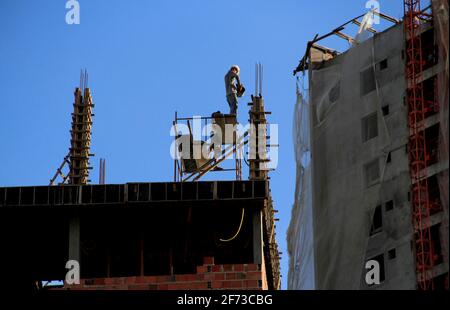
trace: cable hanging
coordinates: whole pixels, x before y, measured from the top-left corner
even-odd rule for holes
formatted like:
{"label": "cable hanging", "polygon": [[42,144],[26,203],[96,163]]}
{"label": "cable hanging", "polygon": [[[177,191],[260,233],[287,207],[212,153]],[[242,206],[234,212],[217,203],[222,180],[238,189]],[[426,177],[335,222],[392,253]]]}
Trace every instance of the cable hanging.
{"label": "cable hanging", "polygon": [[228,242],[234,240],[239,234],[242,227],[244,216],[244,212],[245,214],[244,208],[242,208],[242,212],[241,219],[238,230],[237,231],[235,234],[235,235],[228,239],[218,239],[223,242]]}

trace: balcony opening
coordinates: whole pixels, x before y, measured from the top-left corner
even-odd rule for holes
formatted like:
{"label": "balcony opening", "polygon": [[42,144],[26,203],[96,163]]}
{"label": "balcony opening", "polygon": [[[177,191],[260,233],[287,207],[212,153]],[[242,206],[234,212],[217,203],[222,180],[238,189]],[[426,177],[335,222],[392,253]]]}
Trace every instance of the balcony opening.
{"label": "balcony opening", "polygon": [[390,259],[391,260],[396,258],[396,249],[394,248],[388,251],[388,259]]}
{"label": "balcony opening", "polygon": [[378,123],[377,114],[376,112],[367,116],[362,119],[362,141],[365,142],[378,136]]}
{"label": "balcony opening", "polygon": [[440,131],[439,124],[436,124],[430,127],[429,127],[425,130],[426,146],[428,157],[427,162],[427,166],[430,166],[437,163],[439,159],[439,136]]}
{"label": "balcony opening", "polygon": [[386,211],[390,211],[394,209],[394,201],[392,200],[390,200],[386,202],[385,205],[385,209]]}
{"label": "balcony opening", "polygon": [[382,214],[381,205],[377,205],[375,209],[373,214],[371,227],[370,232],[370,236],[374,235],[382,231]]}
{"label": "balcony opening", "polygon": [[388,61],[389,60],[385,59],[381,61],[380,61],[378,65],[380,71],[384,70],[388,68]]}
{"label": "balcony opening", "polygon": [[441,202],[440,197],[440,190],[437,175],[432,175],[434,176],[429,177],[427,181],[428,185],[428,189],[430,208],[430,215],[436,214],[442,210]]}
{"label": "balcony opening", "polygon": [[438,48],[435,37],[435,33],[433,28],[430,28],[430,29],[426,31],[421,34],[421,41],[422,53],[424,64],[423,70],[424,69],[425,70],[437,64],[438,62]]}

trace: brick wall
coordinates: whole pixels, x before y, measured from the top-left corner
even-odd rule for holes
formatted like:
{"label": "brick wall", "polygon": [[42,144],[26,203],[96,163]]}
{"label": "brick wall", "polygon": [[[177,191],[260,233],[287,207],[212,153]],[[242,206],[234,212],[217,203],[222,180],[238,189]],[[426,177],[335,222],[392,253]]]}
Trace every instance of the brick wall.
{"label": "brick wall", "polygon": [[205,257],[203,265],[197,267],[197,272],[194,274],[188,274],[157,276],[145,276],[127,277],[105,278],[81,279],[79,285],[64,285],[63,290],[196,290],[219,289],[234,289],[239,290],[243,289],[254,290],[258,290],[267,289],[266,279],[264,265],[258,264],[234,264],[214,265],[214,257]]}

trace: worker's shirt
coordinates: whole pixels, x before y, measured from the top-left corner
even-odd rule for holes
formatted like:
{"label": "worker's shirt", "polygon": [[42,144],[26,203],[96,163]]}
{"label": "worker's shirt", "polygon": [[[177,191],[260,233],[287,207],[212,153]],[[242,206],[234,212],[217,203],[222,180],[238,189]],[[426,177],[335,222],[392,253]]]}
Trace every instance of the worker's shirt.
{"label": "worker's shirt", "polygon": [[237,93],[237,87],[241,85],[239,75],[235,73],[231,70],[230,69],[226,75],[225,74],[225,79],[226,95],[235,94]]}

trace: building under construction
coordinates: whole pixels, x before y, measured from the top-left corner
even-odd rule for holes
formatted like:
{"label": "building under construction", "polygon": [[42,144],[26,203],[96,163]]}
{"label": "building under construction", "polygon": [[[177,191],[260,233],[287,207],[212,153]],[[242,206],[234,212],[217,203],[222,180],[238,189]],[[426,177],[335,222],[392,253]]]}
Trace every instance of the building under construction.
{"label": "building under construction", "polygon": [[[235,115],[215,113],[210,117],[202,117],[201,121],[213,123],[217,131],[205,131],[198,139],[191,130],[195,119],[174,117],[175,142],[174,180],[170,182],[150,183],[105,184],[106,172],[104,159],[100,165],[100,184],[89,184],[91,134],[94,104],[87,83],[87,74],[83,71],[80,86],[75,91],[72,119],[71,144],[68,153],[47,186],[16,187],[0,188],[0,224],[3,266],[8,266],[6,273],[2,273],[2,281],[27,289],[92,290],[115,289],[161,290],[174,289],[266,289],[275,290],[280,288],[279,252],[275,238],[275,218],[268,177],[266,149],[268,141],[266,130],[249,130],[241,135],[234,132],[228,133],[224,130],[227,124],[233,127],[237,124]],[[249,106],[249,122],[259,128],[266,128],[266,114],[262,94],[262,67],[257,64],[256,89]],[[80,269],[80,280],[77,285],[66,282],[67,261],[78,261]],[[223,173],[228,170],[235,171],[236,180],[220,181],[199,181],[207,173]],[[209,156],[192,157],[196,145],[204,146]],[[242,159],[249,165],[249,180],[242,180]],[[247,144],[252,155],[246,160],[242,153]],[[232,168],[220,167],[231,157]],[[188,129],[187,133],[180,130],[182,121]],[[65,282],[58,286],[53,285],[55,280]]]}
{"label": "building under construction", "polygon": [[[310,288],[323,289],[448,289],[448,93],[448,1],[431,1],[431,5],[426,7],[416,0],[404,0],[405,15],[401,21],[375,11],[368,13],[391,24],[389,28],[379,33],[361,16],[353,19],[324,36],[317,36],[308,44],[306,53],[294,73],[308,73],[309,88],[308,92],[299,90],[296,108],[296,131],[297,183],[295,200],[288,235],[288,246],[290,257],[288,286],[292,289]],[[322,39],[336,35],[348,41],[353,47],[342,53],[323,46]],[[379,263],[379,284],[366,280],[367,269],[366,263],[371,260]],[[350,23],[361,26],[357,37],[351,37],[344,31]],[[359,39],[367,32],[371,36],[364,40]]]}

